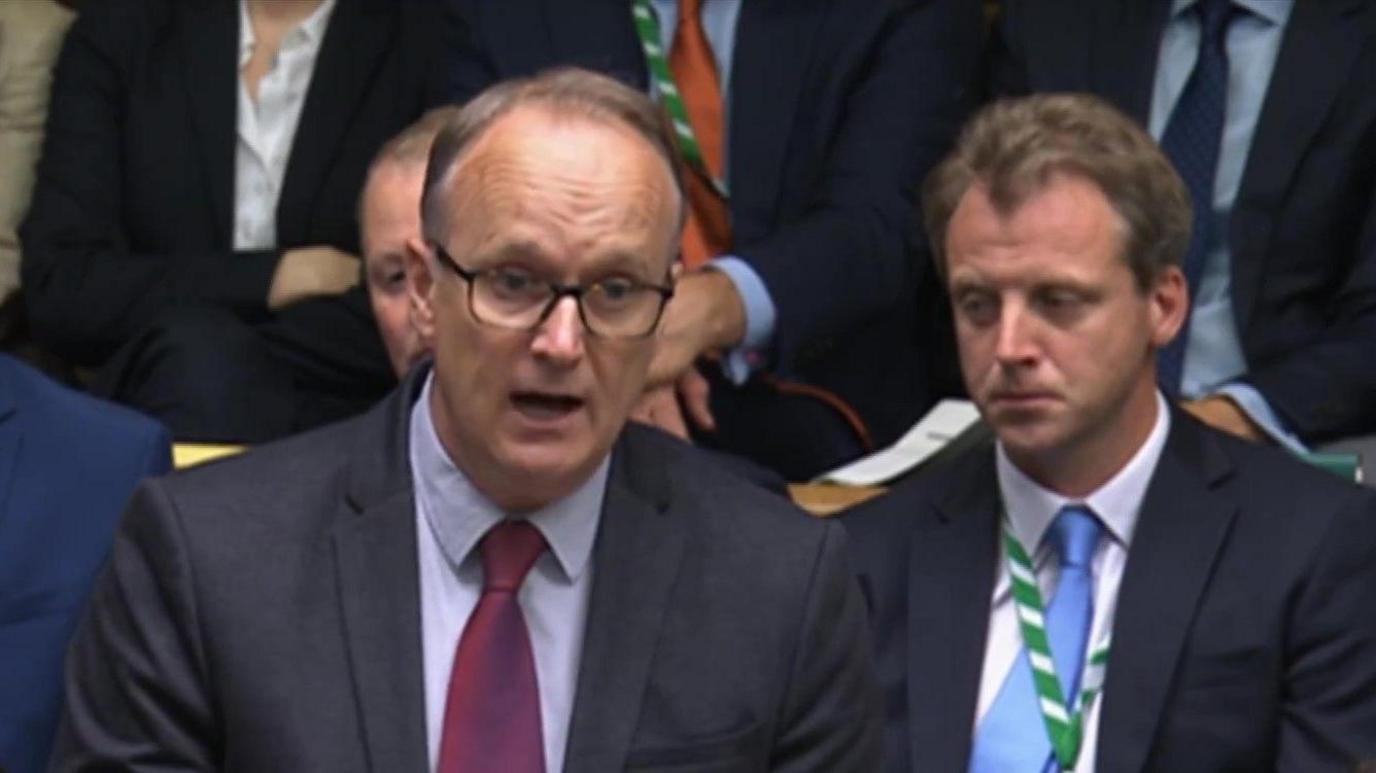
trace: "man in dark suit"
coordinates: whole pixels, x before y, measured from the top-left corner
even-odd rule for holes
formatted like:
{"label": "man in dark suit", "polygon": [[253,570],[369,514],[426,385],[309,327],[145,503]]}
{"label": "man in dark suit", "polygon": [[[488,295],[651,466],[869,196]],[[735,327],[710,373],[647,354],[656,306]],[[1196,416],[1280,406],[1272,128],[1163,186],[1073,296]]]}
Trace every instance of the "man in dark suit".
{"label": "man in dark suit", "polygon": [[101,564],[107,556],[120,512],[141,477],[165,473],[171,465],[167,432],[154,422],[126,409],[102,403],[62,387],[6,355],[0,355],[0,768],[11,773],[37,773],[45,769],[61,707],[62,657]]}
{"label": "man in dark suit", "polygon": [[[711,175],[722,181],[726,196],[694,196],[694,213],[717,206],[725,228],[693,255],[691,220],[682,257],[690,270],[666,312],[663,344],[650,373],[652,384],[677,383],[696,440],[769,464],[791,479],[804,479],[866,450],[893,442],[934,400],[930,369],[944,360],[929,324],[931,282],[911,236],[915,186],[946,150],[970,106],[982,32],[979,6],[966,0],[715,0],[711,2],[606,0],[578,3],[532,0],[500,3],[450,0],[450,95],[460,101],[498,79],[565,64],[602,71],[661,98],[665,90],[651,78],[645,43],[657,43],[701,145],[719,144]],[[679,414],[670,389],[657,391],[648,420]],[[690,187],[711,188],[699,166],[684,162]],[[702,49],[709,55],[695,69],[686,52]],[[711,353],[722,357],[693,370],[693,361]],[[706,80],[707,97],[689,86]],[[651,20],[656,34],[640,37]],[[645,22],[632,17],[643,6]]]}
{"label": "man in dark suit", "polygon": [[579,70],[496,86],[467,105],[435,138],[423,201],[424,246],[408,255],[413,316],[434,357],[373,413],[140,489],[69,663],[68,705],[54,768],[113,765],[195,769],[523,771],[702,770],[871,771],[878,763],[880,720],[860,593],[849,571],[841,528],[811,519],[664,433],[624,425],[643,389],[668,288],[682,205],[668,137],[651,102],[615,81]]}
{"label": "man in dark suit", "polygon": [[24,236],[23,285],[34,334],[49,349],[95,372],[94,390],[162,418],[179,439],[260,442],[360,411],[395,385],[359,278],[356,203],[369,162],[382,143],[421,114],[426,104],[436,4],[364,0],[118,0],[87,5],[68,35],[57,67],[45,146]]}
{"label": "man in dark suit", "polygon": [[1214,426],[1251,438],[1269,438],[1294,447],[1376,432],[1376,360],[1369,356],[1370,341],[1376,340],[1376,90],[1376,4],[1352,0],[1118,0],[1007,0],[994,53],[994,89],[1000,94],[1064,91],[1090,92],[1106,98],[1146,126],[1181,169],[1194,199],[1198,235],[1186,261],[1195,306],[1174,355],[1183,361],[1174,380],[1188,410]]}
{"label": "man in dark suit", "polygon": [[923,191],[927,223],[952,300],[960,358],[968,389],[997,437],[843,518],[872,606],[880,679],[889,703],[886,763],[891,770],[1045,771],[1348,771],[1376,747],[1376,495],[1268,449],[1208,427],[1167,403],[1157,387],[1157,352],[1179,331],[1189,304],[1179,261],[1189,241],[1190,205],[1183,183],[1144,130],[1098,99],[1084,95],[1032,97],[993,105],[977,117]]}

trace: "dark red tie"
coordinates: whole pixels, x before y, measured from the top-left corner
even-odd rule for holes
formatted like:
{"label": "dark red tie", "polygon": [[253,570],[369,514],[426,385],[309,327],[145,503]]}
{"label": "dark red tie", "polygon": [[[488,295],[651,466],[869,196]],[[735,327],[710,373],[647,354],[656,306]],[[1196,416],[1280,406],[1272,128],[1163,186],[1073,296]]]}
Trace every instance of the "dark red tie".
{"label": "dark red tie", "polygon": [[439,773],[541,773],[545,770],[538,687],[531,642],[516,595],[526,575],[547,546],[540,532],[527,521],[503,521],[484,536],[480,546],[484,575],[483,593],[460,638],[449,682],[438,766]]}

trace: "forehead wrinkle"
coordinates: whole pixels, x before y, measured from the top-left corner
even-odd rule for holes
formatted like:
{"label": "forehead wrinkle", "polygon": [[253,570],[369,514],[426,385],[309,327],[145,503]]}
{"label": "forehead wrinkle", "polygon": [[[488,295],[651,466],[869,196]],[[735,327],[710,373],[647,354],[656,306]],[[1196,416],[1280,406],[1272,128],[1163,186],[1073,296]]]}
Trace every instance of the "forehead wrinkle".
{"label": "forehead wrinkle", "polygon": [[[660,255],[661,245],[644,245],[637,242],[661,231],[661,219],[668,217],[665,189],[645,174],[626,174],[614,179],[592,178],[545,170],[538,165],[503,154],[484,154],[467,167],[455,182],[451,200],[451,234],[467,244],[455,248],[485,257],[516,252],[544,259],[556,259],[562,250],[570,249],[585,254],[588,266],[624,263],[627,256],[635,256],[638,263],[666,261],[669,254]],[[540,227],[540,223],[554,223],[553,232],[574,241],[562,244],[550,242],[550,229]]]}
{"label": "forehead wrinkle", "polygon": [[[557,168],[552,170],[523,158],[509,154],[488,153],[474,161],[465,178],[469,181],[467,198],[474,199],[479,191],[485,197],[483,202],[490,214],[512,215],[518,217],[547,215],[565,223],[583,222],[614,227],[627,227],[654,224],[656,216],[665,203],[662,187],[635,170],[623,167],[595,177],[571,173]],[[627,193],[631,195],[620,198],[614,195]]]}

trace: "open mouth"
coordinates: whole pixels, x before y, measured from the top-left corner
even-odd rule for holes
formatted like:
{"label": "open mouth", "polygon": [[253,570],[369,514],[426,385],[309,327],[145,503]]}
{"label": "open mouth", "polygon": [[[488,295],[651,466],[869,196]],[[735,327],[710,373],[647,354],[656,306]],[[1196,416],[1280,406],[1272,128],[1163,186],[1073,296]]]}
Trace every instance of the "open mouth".
{"label": "open mouth", "polygon": [[511,394],[512,403],[520,414],[528,419],[540,422],[556,421],[571,415],[583,407],[585,401],[580,398],[570,395],[531,391],[516,391]]}

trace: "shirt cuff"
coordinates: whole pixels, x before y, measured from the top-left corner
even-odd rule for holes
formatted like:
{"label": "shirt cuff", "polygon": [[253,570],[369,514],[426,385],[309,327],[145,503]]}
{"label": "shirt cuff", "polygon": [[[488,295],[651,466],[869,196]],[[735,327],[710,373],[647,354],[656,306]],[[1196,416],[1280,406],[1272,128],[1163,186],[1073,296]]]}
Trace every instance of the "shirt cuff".
{"label": "shirt cuff", "polygon": [[1216,389],[1216,393],[1231,398],[1254,423],[1276,442],[1292,452],[1299,454],[1305,453],[1309,450],[1296,435],[1288,430],[1266,400],[1256,388],[1248,384],[1233,382]]}
{"label": "shirt cuff", "polygon": [[752,373],[760,368],[765,360],[764,351],[773,338],[777,312],[775,305],[763,281],[758,274],[746,261],[735,255],[723,255],[708,263],[711,268],[722,272],[731,280],[743,302],[745,317],[745,333],[741,344],[727,352],[721,362],[724,375],[734,384],[739,385],[744,383]]}

